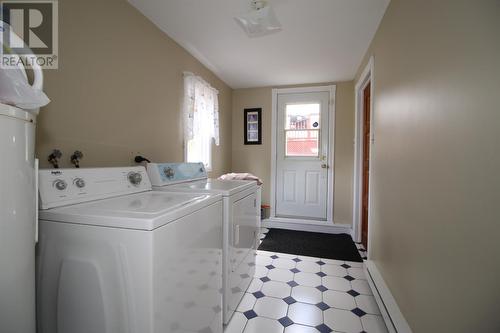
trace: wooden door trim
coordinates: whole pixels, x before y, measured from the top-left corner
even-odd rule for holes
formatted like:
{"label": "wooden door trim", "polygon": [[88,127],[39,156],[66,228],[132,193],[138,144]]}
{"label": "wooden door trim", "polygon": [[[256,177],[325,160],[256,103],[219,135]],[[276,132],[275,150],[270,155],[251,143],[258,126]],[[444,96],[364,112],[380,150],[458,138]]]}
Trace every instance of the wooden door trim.
{"label": "wooden door trim", "polygon": [[[361,242],[361,233],[362,229],[361,222],[362,196],[362,176],[363,154],[363,114],[364,110],[363,105],[363,91],[370,82],[370,91],[371,99],[370,103],[371,117],[370,131],[372,148],[375,139],[374,124],[375,115],[374,100],[374,89],[375,85],[374,66],[374,59],[372,55],[355,85],[355,126],[354,145],[355,151],[353,179],[353,239],[357,242]],[[371,198],[373,174],[373,149],[370,150],[369,165],[369,172],[370,174],[368,188],[369,186],[368,223],[368,239],[370,234],[371,206]],[[370,241],[368,241],[368,259],[370,259]]]}
{"label": "wooden door trim", "polygon": [[362,134],[363,140],[362,144],[363,148],[362,173],[362,191],[361,195],[362,197],[361,230],[361,242],[365,248],[367,248],[368,236],[368,213],[369,191],[369,176],[370,178],[369,170],[370,162],[369,160],[371,135],[370,132],[371,129],[369,125],[371,122],[371,89],[370,80],[367,85],[363,90],[363,132]]}
{"label": "wooden door trim", "polygon": [[270,203],[271,207],[270,212],[270,219],[276,219],[276,172],[277,162],[276,164],[277,152],[276,146],[277,142],[277,111],[278,94],[297,93],[324,92],[330,92],[329,115],[330,128],[329,135],[329,151],[328,164],[330,167],[328,171],[328,175],[329,181],[328,185],[327,216],[327,223],[333,223],[334,184],[334,170],[335,164],[334,153],[335,141],[334,143],[335,123],[336,85],[329,85],[327,86],[320,86],[289,88],[278,88],[272,89],[272,96],[271,145],[271,180]]}

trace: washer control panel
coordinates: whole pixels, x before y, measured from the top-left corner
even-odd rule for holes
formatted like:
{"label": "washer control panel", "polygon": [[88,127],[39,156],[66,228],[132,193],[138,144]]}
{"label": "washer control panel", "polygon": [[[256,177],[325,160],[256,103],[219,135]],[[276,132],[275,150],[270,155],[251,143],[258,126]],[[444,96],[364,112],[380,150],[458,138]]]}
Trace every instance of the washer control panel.
{"label": "washer control panel", "polygon": [[144,167],[137,167],[114,168],[70,169],[44,169],[39,171],[39,183],[40,209],[46,209],[95,200],[108,198],[116,196],[151,190],[151,184]]}

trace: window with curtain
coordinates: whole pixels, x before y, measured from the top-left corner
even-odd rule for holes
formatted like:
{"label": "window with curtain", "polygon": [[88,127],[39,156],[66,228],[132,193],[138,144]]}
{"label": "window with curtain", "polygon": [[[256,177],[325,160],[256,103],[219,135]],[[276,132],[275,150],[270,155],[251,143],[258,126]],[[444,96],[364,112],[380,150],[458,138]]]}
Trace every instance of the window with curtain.
{"label": "window with curtain", "polygon": [[218,98],[218,91],[200,77],[190,73],[184,73],[184,118],[185,152],[186,162],[203,162],[209,172],[212,168],[212,143],[219,146],[219,121]]}

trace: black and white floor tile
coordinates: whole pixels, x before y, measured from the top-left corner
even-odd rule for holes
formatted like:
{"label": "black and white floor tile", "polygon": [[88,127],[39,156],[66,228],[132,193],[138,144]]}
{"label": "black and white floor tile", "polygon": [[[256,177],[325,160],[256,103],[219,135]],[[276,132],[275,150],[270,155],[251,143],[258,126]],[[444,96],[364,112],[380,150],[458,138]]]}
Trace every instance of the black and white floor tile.
{"label": "black and white floor tile", "polygon": [[[365,276],[361,263],[309,257],[263,251],[257,251],[256,275],[225,331],[227,333],[287,333],[332,332],[357,333],[364,332],[371,333],[388,332]],[[366,258],[366,251],[358,244],[361,256]],[[263,228],[263,239],[268,230]]]}

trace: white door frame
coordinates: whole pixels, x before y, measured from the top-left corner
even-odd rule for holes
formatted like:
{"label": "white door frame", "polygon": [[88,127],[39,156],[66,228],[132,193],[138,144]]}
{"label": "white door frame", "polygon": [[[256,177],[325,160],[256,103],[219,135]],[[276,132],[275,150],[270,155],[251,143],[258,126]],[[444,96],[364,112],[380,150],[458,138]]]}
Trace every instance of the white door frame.
{"label": "white door frame", "polygon": [[[271,188],[270,199],[271,203],[270,216],[269,220],[278,220],[283,222],[292,223],[311,224],[320,225],[333,224],[334,169],[334,143],[335,121],[335,99],[336,85],[330,85],[328,86],[322,86],[272,89],[272,136],[271,159]],[[327,220],[323,221],[285,218],[280,218],[276,217],[276,165],[277,151],[276,147],[277,139],[277,111],[278,94],[295,93],[310,93],[313,92],[330,92],[329,115],[329,142],[328,163],[329,167],[327,172],[329,180],[327,194]]]}
{"label": "white door frame", "polygon": [[[369,197],[368,208],[368,236],[370,227],[371,213],[372,174],[373,147],[375,135],[374,134],[374,73],[374,59],[372,55],[355,86],[355,133],[354,140],[355,156],[354,161],[353,184],[353,237],[356,242],[361,242],[362,220],[361,216],[362,208],[362,182],[363,172],[362,168],[363,164],[363,119],[364,105],[363,92],[370,81],[370,134],[371,138],[369,162],[369,178],[368,193]],[[368,248],[370,248],[370,241],[368,241]],[[369,257],[371,252],[367,248]]]}

